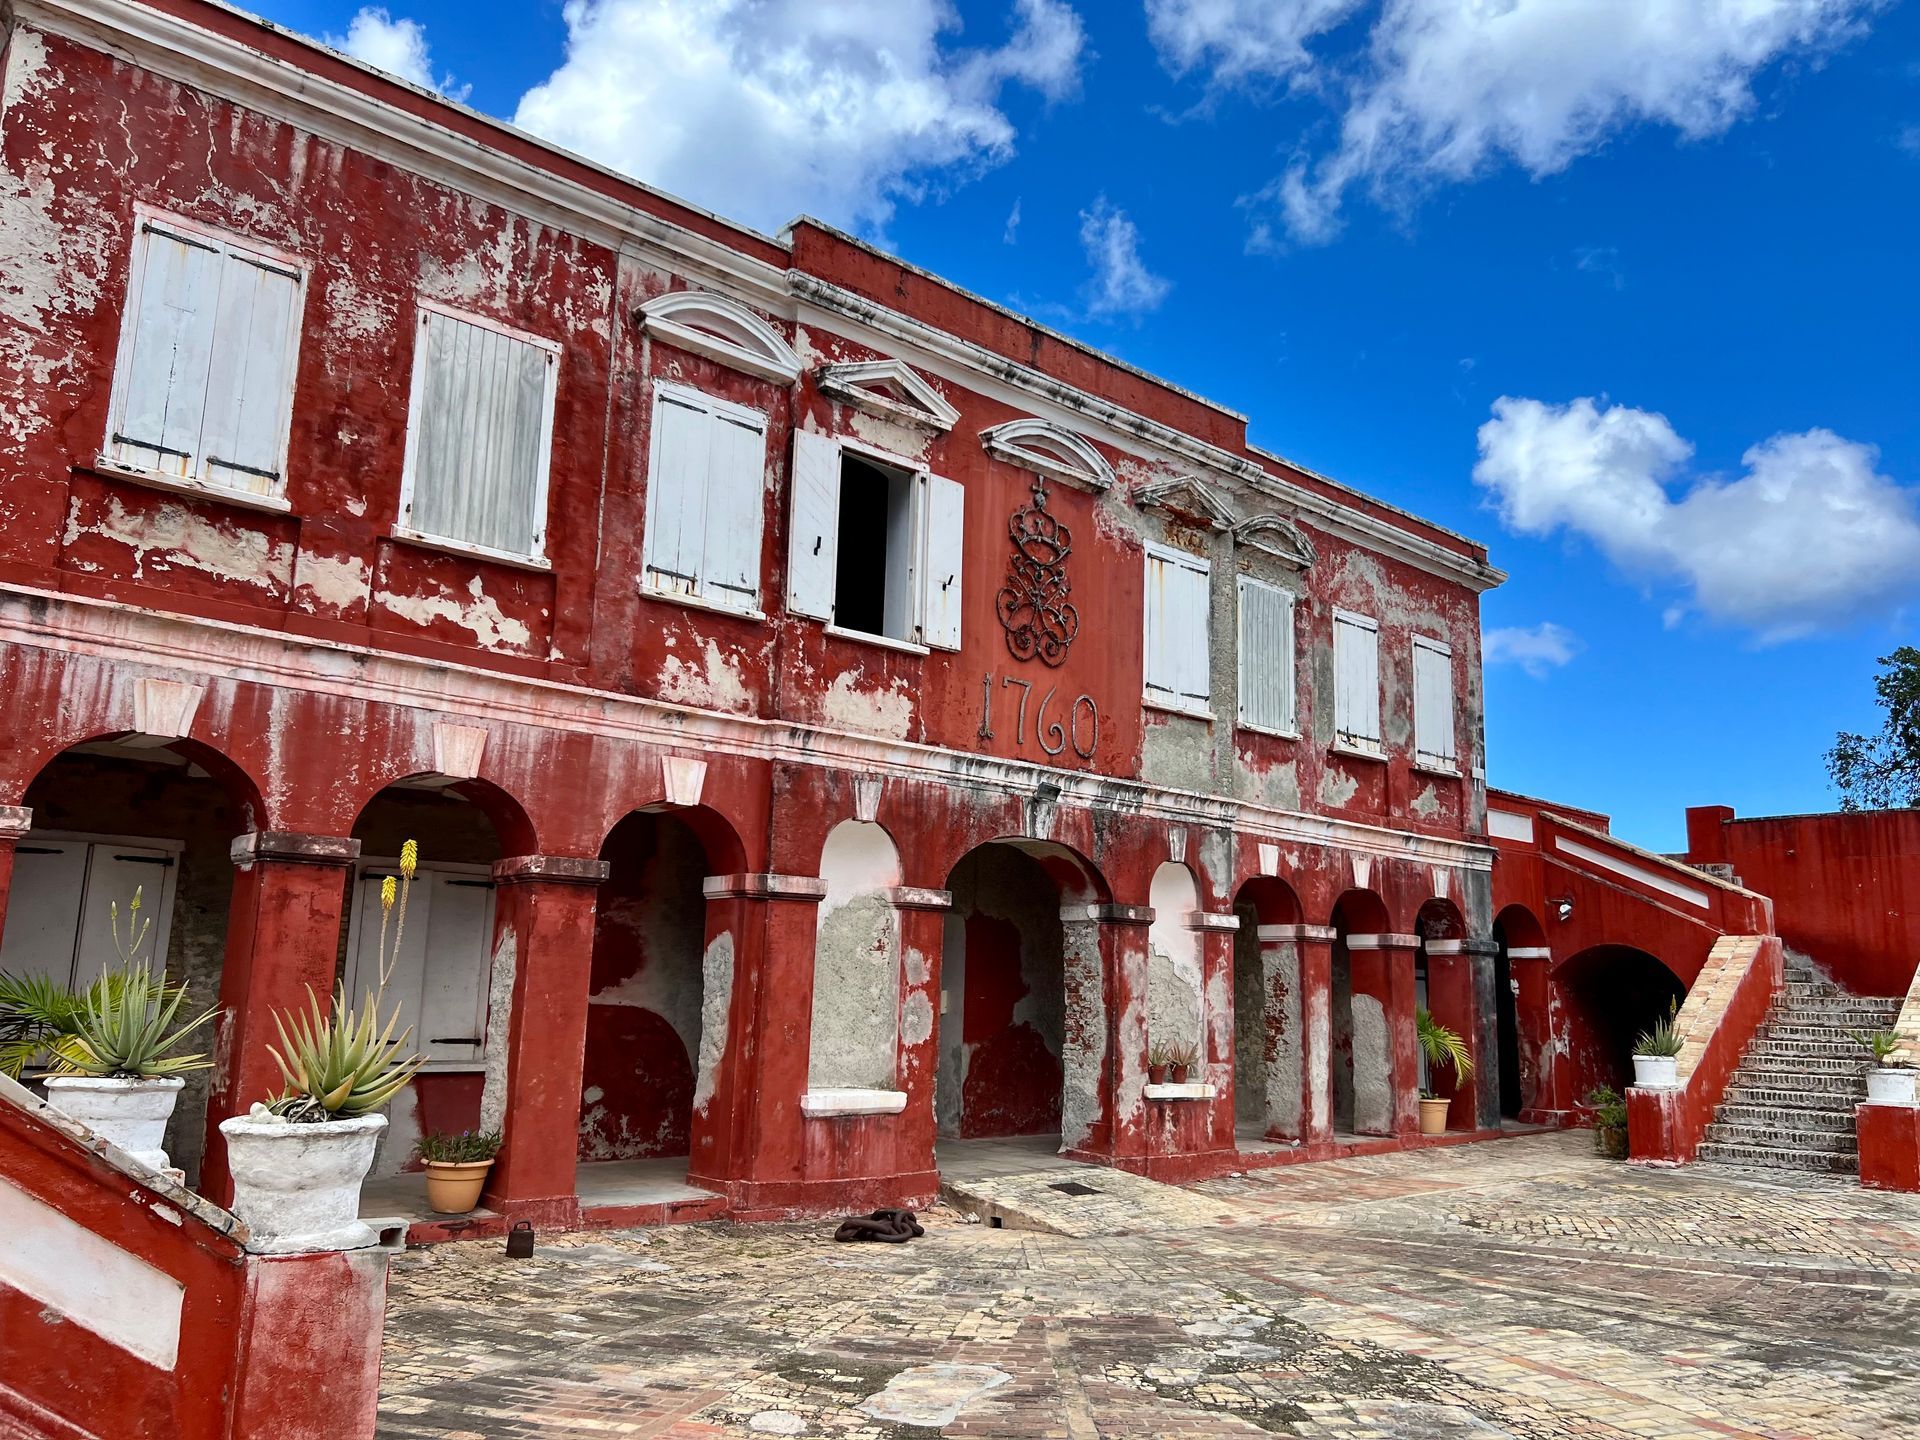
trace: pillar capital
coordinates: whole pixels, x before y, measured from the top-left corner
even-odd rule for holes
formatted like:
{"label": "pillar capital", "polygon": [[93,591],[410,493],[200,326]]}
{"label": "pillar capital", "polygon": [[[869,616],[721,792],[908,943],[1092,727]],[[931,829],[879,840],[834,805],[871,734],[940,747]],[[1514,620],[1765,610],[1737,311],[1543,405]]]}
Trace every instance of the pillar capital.
{"label": "pillar capital", "polygon": [[1552,957],[1551,947],[1545,946],[1530,946],[1528,947],[1509,947],[1507,953],[1509,960],[1523,960],[1550,961]]}
{"label": "pillar capital", "polygon": [[352,865],[361,853],[361,842],[358,838],[275,831],[251,831],[235,837],[230,846],[230,855],[234,864],[244,871],[260,861],[274,861],[344,868]]}
{"label": "pillar capital", "polygon": [[1397,933],[1374,933],[1370,934],[1350,934],[1345,938],[1348,951],[1410,950],[1419,948],[1422,942],[1418,935]]}
{"label": "pillar capital", "polygon": [[1237,931],[1240,927],[1240,918],[1232,913],[1219,913],[1200,911],[1192,911],[1183,919],[1186,928],[1202,931],[1230,932]]}
{"label": "pillar capital", "polygon": [[1257,928],[1257,939],[1264,944],[1309,942],[1331,944],[1337,937],[1337,931],[1332,927],[1297,924],[1262,925]]}
{"label": "pillar capital", "polygon": [[818,877],[765,873],[739,873],[706,877],[702,883],[703,894],[708,899],[748,898],[766,900],[789,900],[814,904],[825,898],[828,882]]}
{"label": "pillar capital", "polygon": [[538,855],[525,855],[503,858],[493,863],[491,874],[496,885],[540,883],[559,885],[597,886],[607,878],[611,866],[604,860],[562,856]]}
{"label": "pillar capital", "polygon": [[1149,926],[1154,922],[1155,912],[1151,906],[1126,905],[1114,903],[1065,905],[1060,909],[1060,918],[1063,923],[1092,923],[1131,926]]}
{"label": "pillar capital", "polygon": [[953,901],[951,892],[942,889],[902,886],[884,891],[885,896],[898,910],[946,911],[951,909]]}
{"label": "pillar capital", "polygon": [[30,807],[22,806],[0,806],[0,841],[16,840],[24,836],[31,829],[32,811]]}

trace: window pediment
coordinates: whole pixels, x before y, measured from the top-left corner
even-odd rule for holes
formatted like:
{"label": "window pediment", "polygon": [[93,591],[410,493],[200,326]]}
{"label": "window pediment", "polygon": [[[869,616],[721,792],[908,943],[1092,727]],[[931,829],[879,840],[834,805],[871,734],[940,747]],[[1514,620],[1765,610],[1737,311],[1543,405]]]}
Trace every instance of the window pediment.
{"label": "window pediment", "polygon": [[1317,557],[1311,541],[1295,524],[1278,515],[1266,514],[1252,517],[1235,527],[1233,533],[1236,544],[1258,550],[1295,569],[1304,570],[1311,568]]}
{"label": "window pediment", "polygon": [[1088,491],[1104,491],[1113,485],[1115,477],[1111,467],[1093,446],[1079,435],[1039,419],[1023,419],[1004,423],[980,432],[981,443],[990,454],[1013,465]]}
{"label": "window pediment", "polygon": [[759,377],[790,385],[797,380],[802,366],[798,356],[769,323],[735,302],[704,291],[676,291],[656,297],[639,308],[636,318],[645,332],[680,348]]}
{"label": "window pediment", "polygon": [[1153,507],[1199,519],[1217,532],[1232,530],[1236,517],[1232,509],[1220,494],[1195,476],[1179,475],[1159,480],[1135,484],[1131,493],[1135,505],[1142,508]]}
{"label": "window pediment", "polygon": [[847,362],[822,366],[815,374],[820,391],[866,412],[939,433],[948,433],[959,420],[959,411],[905,363],[894,359],[868,362]]}

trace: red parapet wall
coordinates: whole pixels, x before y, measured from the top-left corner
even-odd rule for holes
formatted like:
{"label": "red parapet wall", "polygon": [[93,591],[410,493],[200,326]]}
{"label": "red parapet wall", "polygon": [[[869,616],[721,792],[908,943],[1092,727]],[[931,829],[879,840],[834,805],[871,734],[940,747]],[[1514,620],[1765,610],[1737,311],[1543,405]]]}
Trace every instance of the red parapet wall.
{"label": "red parapet wall", "polygon": [[1920,1192],[1920,1106],[1866,1103],[1856,1107],[1856,1123],[1859,1151],[1859,1174],[1863,1187],[1911,1193]]}
{"label": "red parapet wall", "polygon": [[1690,1162],[1747,1047],[1764,1022],[1783,979],[1783,951],[1779,937],[1769,936],[1728,936],[1717,942],[1678,1019],[1683,1035],[1681,1086],[1673,1090],[1627,1090],[1630,1154],[1635,1161],[1678,1163]]}

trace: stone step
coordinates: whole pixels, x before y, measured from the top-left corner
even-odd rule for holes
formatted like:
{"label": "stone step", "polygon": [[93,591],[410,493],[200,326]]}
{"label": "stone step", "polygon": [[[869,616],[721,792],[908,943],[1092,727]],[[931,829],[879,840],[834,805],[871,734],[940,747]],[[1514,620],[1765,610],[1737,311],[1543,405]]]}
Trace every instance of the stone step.
{"label": "stone step", "polygon": [[1778,1127],[1767,1125],[1751,1126],[1728,1124],[1717,1121],[1707,1127],[1703,1140],[1717,1143],[1809,1152],[1858,1154],[1857,1139],[1852,1132],[1837,1133],[1817,1130]]}
{"label": "stone step", "polygon": [[1866,1020],[1890,1019],[1898,1014],[1903,1002],[1898,999],[1849,995],[1842,992],[1813,995],[1795,994],[1790,986],[1783,995],[1776,997],[1776,1005],[1782,1010],[1797,1014],[1820,1015],[1856,1015]]}
{"label": "stone step", "polygon": [[1868,1053],[1855,1036],[1870,1035],[1876,1027],[1868,1027],[1818,1023],[1797,1016],[1789,1020],[1771,1020],[1760,1033],[1765,1038],[1845,1043]]}
{"label": "stone step", "polygon": [[1787,1092],[1798,1095],[1821,1097],[1819,1101],[1809,1099],[1806,1103],[1823,1103],[1829,1097],[1849,1097],[1865,1099],[1865,1073],[1851,1070],[1817,1070],[1791,1064],[1742,1064],[1731,1079],[1730,1085]]}
{"label": "stone step", "polygon": [[1845,1117],[1852,1124],[1855,1106],[1864,1099],[1864,1086],[1859,1091],[1811,1092],[1791,1087],[1772,1087],[1747,1084],[1737,1077],[1724,1093],[1721,1104],[1751,1106],[1765,1109],[1788,1108],[1811,1114],[1828,1114]]}
{"label": "stone step", "polygon": [[1855,1117],[1851,1106],[1843,1110],[1812,1108],[1789,1104],[1759,1104],[1741,1101],[1727,1101],[1717,1108],[1713,1123],[1750,1127],[1773,1127],[1777,1129],[1853,1135],[1855,1130]]}
{"label": "stone step", "polygon": [[1858,1173],[1857,1155],[1818,1151],[1778,1149],[1762,1146],[1703,1141],[1696,1153],[1696,1159],[1703,1162],[1735,1165],[1753,1168],[1782,1169],[1847,1174]]}
{"label": "stone step", "polygon": [[1750,1043],[1743,1059],[1756,1060],[1771,1057],[1798,1060],[1821,1060],[1850,1065],[1871,1066],[1871,1053],[1850,1040],[1828,1041],[1793,1038],[1775,1038],[1764,1036]]}

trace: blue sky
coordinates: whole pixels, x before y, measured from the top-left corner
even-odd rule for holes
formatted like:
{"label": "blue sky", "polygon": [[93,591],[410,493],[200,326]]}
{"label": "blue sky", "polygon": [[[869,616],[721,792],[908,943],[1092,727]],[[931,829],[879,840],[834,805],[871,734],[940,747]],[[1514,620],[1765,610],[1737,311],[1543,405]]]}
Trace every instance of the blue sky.
{"label": "blue sky", "polygon": [[1871,728],[1874,657],[1912,638],[1911,603],[1920,589],[1920,364],[1920,244],[1920,4],[1849,0],[1292,0],[582,0],[569,22],[560,5],[410,0],[364,15],[356,4],[277,0],[261,10],[727,214],[771,230],[802,209],[886,243],[906,258],[1250,415],[1254,442],[1484,540],[1511,580],[1486,598],[1488,715],[1491,783],[1609,811],[1628,839],[1678,849],[1686,804],[1727,803],[1747,815],[1831,808],[1821,755],[1838,728]]}

